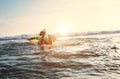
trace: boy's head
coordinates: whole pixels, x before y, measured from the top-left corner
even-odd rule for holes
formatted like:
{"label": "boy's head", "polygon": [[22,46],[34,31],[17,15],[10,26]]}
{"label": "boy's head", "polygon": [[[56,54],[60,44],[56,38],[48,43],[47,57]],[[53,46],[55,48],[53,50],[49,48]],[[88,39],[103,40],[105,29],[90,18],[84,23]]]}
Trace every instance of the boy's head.
{"label": "boy's head", "polygon": [[46,34],[46,30],[45,32],[44,30],[40,32],[40,34],[41,36]]}

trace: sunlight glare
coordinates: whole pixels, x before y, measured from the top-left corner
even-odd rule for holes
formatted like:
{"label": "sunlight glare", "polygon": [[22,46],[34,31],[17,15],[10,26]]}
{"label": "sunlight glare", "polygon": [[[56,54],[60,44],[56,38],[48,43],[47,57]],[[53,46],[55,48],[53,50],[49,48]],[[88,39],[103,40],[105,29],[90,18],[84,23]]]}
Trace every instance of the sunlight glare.
{"label": "sunlight glare", "polygon": [[63,24],[59,26],[58,31],[60,34],[68,34],[69,33],[69,29],[68,25],[64,24]]}

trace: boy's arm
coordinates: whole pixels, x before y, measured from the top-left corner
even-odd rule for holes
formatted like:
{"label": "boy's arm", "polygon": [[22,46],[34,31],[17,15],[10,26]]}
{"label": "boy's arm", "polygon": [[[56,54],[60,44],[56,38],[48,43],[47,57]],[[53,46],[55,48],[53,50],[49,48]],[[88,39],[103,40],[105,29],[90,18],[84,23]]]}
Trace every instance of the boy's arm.
{"label": "boy's arm", "polygon": [[32,37],[27,40],[37,39],[36,38],[36,37]]}

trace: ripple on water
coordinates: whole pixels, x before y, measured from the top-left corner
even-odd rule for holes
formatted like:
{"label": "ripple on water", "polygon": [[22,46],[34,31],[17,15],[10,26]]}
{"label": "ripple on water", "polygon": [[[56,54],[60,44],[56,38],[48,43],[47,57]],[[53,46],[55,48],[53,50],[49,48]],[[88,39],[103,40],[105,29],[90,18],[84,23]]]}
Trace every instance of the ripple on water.
{"label": "ripple on water", "polygon": [[[71,38],[63,40],[58,40],[54,47],[48,50],[42,51],[40,50],[39,46],[32,45],[27,42],[23,42],[19,43],[13,41],[10,43],[0,45],[0,78],[3,79],[49,79],[119,79],[120,77],[120,67],[119,44],[119,40],[116,40],[119,38],[114,39],[108,38],[80,38],[76,37],[78,38]],[[116,51],[112,48],[115,44],[118,49]]]}

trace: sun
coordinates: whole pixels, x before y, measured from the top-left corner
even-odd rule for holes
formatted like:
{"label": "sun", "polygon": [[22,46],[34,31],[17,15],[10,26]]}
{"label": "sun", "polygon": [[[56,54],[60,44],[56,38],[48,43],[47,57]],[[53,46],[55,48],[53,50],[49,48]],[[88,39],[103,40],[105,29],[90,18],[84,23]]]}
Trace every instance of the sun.
{"label": "sun", "polygon": [[63,34],[67,34],[68,33],[68,29],[65,27],[60,27],[60,33]]}
{"label": "sun", "polygon": [[61,35],[65,34],[64,35],[69,33],[69,30],[68,25],[64,24],[62,24],[60,25],[59,26],[58,30],[59,34],[63,34]]}

